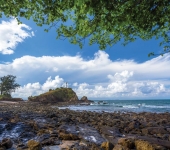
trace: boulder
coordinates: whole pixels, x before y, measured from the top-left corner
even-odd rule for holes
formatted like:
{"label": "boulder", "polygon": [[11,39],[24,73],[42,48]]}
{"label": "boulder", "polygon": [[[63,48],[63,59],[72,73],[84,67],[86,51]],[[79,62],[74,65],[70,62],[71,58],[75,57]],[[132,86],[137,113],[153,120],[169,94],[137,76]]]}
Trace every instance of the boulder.
{"label": "boulder", "polygon": [[61,133],[63,132],[59,133],[59,138],[63,140],[79,140],[79,137],[77,135],[70,133]]}
{"label": "boulder", "polygon": [[85,96],[84,96],[79,100],[84,101],[88,101],[88,98]]}
{"label": "boulder", "polygon": [[114,146],[112,143],[108,142],[104,142],[101,144],[101,148],[104,150],[112,150]]}
{"label": "boulder", "polygon": [[42,147],[40,143],[36,141],[32,140],[29,140],[27,144],[27,145],[29,149],[30,150],[42,150]]}
{"label": "boulder", "polygon": [[[114,150],[125,150],[125,149],[122,145],[116,144],[113,149]],[[126,150],[127,150],[127,149],[126,148]]]}
{"label": "boulder", "polygon": [[134,140],[132,139],[125,138],[121,138],[118,140],[118,144],[119,144],[128,149],[134,149],[135,145]]}
{"label": "boulder", "polygon": [[140,140],[136,140],[135,143],[136,150],[155,150],[154,146],[150,143],[148,141]]}

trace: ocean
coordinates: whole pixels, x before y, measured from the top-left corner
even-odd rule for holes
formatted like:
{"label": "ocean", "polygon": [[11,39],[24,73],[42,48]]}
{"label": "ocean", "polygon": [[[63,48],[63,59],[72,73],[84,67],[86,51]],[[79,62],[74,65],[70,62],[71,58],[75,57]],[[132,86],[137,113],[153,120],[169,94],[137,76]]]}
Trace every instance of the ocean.
{"label": "ocean", "polygon": [[82,110],[91,111],[103,112],[101,111],[110,112],[119,112],[117,111],[124,112],[138,112],[136,113],[143,112],[150,112],[159,113],[170,112],[170,100],[163,100],[159,99],[161,100],[107,100],[99,101],[95,100],[93,104],[92,102],[91,105],[82,105],[74,106],[74,105],[66,107],[62,107],[59,109],[63,109],[67,108],[73,110],[84,111]]}

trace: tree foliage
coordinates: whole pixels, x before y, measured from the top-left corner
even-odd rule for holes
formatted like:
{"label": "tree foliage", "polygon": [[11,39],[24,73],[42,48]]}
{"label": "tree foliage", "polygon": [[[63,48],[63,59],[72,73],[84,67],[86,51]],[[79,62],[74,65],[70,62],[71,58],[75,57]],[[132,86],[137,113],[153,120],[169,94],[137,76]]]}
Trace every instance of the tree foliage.
{"label": "tree foliage", "polygon": [[15,92],[16,89],[20,87],[20,85],[16,83],[15,84],[16,76],[11,75],[7,75],[7,76],[0,77],[0,95],[11,95],[12,92]]}
{"label": "tree foliage", "polygon": [[124,45],[128,43],[136,40],[136,38],[140,38],[144,40],[148,40],[152,38],[161,39],[163,40],[160,44],[165,46],[163,53],[170,51],[168,44],[169,44],[170,40],[170,0],[68,0],[7,0],[0,0],[0,12],[1,18],[3,14],[8,17],[13,16],[19,20],[21,16],[28,19],[32,18],[38,26],[49,25],[49,28],[44,30],[48,32],[51,27],[56,27],[57,38],[68,38],[71,43],[75,44],[79,44],[80,47],[82,47],[84,43],[84,39],[88,37],[90,45],[97,43],[101,49],[105,49],[107,45],[113,45],[121,40]]}

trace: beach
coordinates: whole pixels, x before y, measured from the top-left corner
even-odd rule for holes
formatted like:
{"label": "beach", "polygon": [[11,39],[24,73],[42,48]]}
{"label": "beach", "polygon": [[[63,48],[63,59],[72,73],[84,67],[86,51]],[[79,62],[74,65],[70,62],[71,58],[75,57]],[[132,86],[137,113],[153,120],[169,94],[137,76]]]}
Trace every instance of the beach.
{"label": "beach", "polygon": [[46,150],[61,149],[72,149],[82,150],[86,149],[107,150],[132,149],[140,150],[144,149],[153,150],[161,150],[165,149],[166,150],[170,149],[170,113],[157,113],[145,112],[141,113],[129,112],[110,112],[80,111],[76,111],[68,109],[60,109],[50,104],[44,104],[32,102],[17,102],[13,103],[9,102],[1,102],[0,111],[0,149],[14,149],[27,150],[42,149]]}

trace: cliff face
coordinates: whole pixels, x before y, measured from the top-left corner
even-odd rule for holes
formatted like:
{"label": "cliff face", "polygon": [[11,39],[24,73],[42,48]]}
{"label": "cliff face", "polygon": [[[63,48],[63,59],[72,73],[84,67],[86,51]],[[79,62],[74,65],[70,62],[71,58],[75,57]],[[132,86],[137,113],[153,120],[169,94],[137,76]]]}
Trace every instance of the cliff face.
{"label": "cliff face", "polygon": [[29,102],[30,101],[35,102],[48,102],[46,103],[50,102],[48,103],[57,102],[67,102],[78,101],[78,98],[75,92],[70,88],[57,88],[54,90],[48,90],[50,91],[45,93],[38,95],[40,96],[28,97]]}

